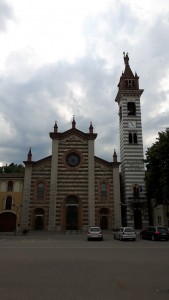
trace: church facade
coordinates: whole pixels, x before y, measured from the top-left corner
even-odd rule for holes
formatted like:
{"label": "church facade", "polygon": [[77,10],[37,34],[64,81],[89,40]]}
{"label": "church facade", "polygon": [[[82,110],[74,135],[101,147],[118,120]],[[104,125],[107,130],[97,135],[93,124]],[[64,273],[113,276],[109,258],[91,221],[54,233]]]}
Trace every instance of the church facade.
{"label": "church facade", "polygon": [[94,142],[97,136],[93,131],[93,127],[90,123],[89,132],[85,133],[77,129],[75,120],[73,117],[72,126],[69,130],[59,133],[57,124],[55,124],[53,132],[49,133],[52,141],[52,155],[35,162],[32,159],[31,149],[28,154],[27,161],[25,161],[25,172],[23,196],[23,207],[21,228],[27,228],[33,230],[39,229],[51,231],[74,230],[85,230],[90,225],[97,225],[104,229],[112,229],[115,224],[121,225],[120,187],[119,166],[117,159],[116,151],[113,155],[112,162],[108,162],[94,155]]}

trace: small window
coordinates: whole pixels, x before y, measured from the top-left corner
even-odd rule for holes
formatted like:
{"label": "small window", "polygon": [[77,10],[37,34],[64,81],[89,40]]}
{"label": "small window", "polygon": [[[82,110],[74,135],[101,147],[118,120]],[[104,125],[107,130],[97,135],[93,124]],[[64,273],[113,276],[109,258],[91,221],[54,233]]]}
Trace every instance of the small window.
{"label": "small window", "polygon": [[127,88],[131,88],[135,86],[135,83],[133,79],[126,79],[125,82],[125,87]]}
{"label": "small window", "polygon": [[37,193],[37,200],[39,201],[44,199],[44,183],[43,182],[39,182],[38,184]]}
{"label": "small window", "polygon": [[129,141],[129,144],[137,144],[137,133],[129,133],[128,137]]}
{"label": "small window", "polygon": [[135,115],[136,113],[136,107],[134,102],[128,102],[127,105],[128,115]]}
{"label": "small window", "polygon": [[107,186],[105,182],[102,182],[101,185],[101,201],[104,202],[107,200]]}
{"label": "small window", "polygon": [[5,210],[11,210],[12,206],[12,198],[13,197],[9,196],[6,198],[5,205]]}
{"label": "small window", "polygon": [[9,181],[8,184],[7,191],[11,191],[9,192],[13,191],[13,181]]}

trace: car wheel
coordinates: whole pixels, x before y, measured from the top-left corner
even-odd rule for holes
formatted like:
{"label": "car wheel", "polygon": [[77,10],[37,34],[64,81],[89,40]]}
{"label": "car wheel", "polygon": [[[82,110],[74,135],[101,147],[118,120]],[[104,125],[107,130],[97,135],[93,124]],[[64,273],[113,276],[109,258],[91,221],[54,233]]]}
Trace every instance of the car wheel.
{"label": "car wheel", "polygon": [[121,237],[120,235],[119,240],[122,241],[122,236]]}
{"label": "car wheel", "polygon": [[155,241],[155,238],[152,234],[151,240],[154,241]]}

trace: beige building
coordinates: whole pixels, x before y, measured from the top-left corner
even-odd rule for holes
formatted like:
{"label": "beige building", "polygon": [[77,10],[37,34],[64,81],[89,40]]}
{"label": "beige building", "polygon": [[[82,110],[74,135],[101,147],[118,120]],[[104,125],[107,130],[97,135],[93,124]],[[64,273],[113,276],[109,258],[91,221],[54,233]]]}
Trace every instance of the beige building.
{"label": "beige building", "polygon": [[153,212],[153,223],[154,225],[165,226],[169,228],[169,207],[166,205],[160,204],[162,205],[154,206],[152,202]]}
{"label": "beige building", "polygon": [[28,154],[27,161],[25,161],[25,172],[23,196],[22,224],[22,229],[27,228],[30,230],[34,230],[38,229],[51,231],[72,230],[82,230],[86,229],[88,225],[98,225],[105,229],[112,229],[113,226],[121,224],[121,217],[119,167],[115,151],[111,162],[106,161],[94,155],[94,142],[97,136],[93,131],[93,127],[90,123],[89,132],[85,133],[76,128],[76,123],[73,117],[72,126],[69,130],[59,133],[57,124],[55,124],[53,132],[49,133],[52,141],[52,155],[34,162],[32,158],[31,149]]}
{"label": "beige building", "polygon": [[0,232],[10,232],[19,230],[21,222],[22,212],[22,204],[23,188],[24,174],[20,173],[14,174],[10,173],[6,174],[1,172],[0,177]]}

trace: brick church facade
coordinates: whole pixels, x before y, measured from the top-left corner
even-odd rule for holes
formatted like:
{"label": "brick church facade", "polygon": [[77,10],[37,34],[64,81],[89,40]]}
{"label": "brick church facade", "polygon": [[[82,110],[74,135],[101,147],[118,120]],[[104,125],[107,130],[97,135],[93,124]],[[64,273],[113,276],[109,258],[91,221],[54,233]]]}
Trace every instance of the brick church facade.
{"label": "brick church facade", "polygon": [[55,124],[53,132],[50,132],[50,137],[52,141],[52,155],[35,162],[32,158],[31,148],[28,154],[27,161],[25,161],[25,172],[23,196],[23,205],[21,229],[27,228],[31,230],[41,229],[51,231],[74,230],[84,230],[90,225],[99,225],[103,229],[111,229],[116,225],[121,225],[121,210],[119,164],[115,150],[111,162],[106,161],[94,155],[94,142],[98,135],[93,132],[93,127],[91,123],[87,134],[76,128],[76,123],[73,117],[72,126],[69,130],[59,133],[57,124]]}

